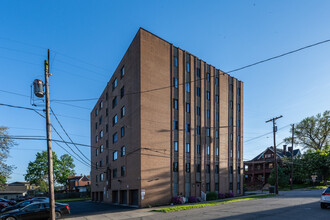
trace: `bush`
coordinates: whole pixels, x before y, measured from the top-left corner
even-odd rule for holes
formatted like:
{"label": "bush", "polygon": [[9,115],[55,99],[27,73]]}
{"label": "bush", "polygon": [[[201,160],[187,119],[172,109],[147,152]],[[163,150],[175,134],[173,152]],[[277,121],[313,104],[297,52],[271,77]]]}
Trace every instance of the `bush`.
{"label": "bush", "polygon": [[234,193],[225,193],[225,198],[230,198],[234,197]]}
{"label": "bush", "polygon": [[184,204],[184,200],[183,197],[178,197],[180,196],[176,197],[173,197],[171,201],[171,203],[176,204],[174,205],[180,204]]}
{"label": "bush", "polygon": [[208,192],[206,195],[206,200],[208,201],[212,200],[216,200],[218,197],[217,193],[215,192]]}
{"label": "bush", "polygon": [[224,196],[226,195],[222,193],[218,193],[218,199],[222,199],[227,198]]}
{"label": "bush", "polygon": [[188,198],[188,202],[191,203],[197,203],[198,202],[198,198],[194,196],[189,196]]}

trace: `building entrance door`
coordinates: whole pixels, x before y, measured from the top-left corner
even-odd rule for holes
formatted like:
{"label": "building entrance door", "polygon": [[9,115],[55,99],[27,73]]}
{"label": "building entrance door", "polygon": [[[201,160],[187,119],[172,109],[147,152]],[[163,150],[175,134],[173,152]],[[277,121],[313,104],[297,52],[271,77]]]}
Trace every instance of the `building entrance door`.
{"label": "building entrance door", "polygon": [[196,187],[196,195],[197,197],[201,197],[201,184],[199,183],[194,184],[196,185],[195,189]]}

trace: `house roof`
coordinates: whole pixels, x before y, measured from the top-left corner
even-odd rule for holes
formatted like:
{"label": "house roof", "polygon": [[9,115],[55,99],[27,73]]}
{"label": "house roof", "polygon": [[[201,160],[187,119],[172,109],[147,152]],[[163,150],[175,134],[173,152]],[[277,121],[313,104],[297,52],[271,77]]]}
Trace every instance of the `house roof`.
{"label": "house roof", "polygon": [[[276,151],[277,156],[281,158],[286,157],[291,157],[291,152],[287,150],[285,151],[285,155],[283,149],[281,149],[277,148]],[[274,149],[271,145],[271,147],[266,148],[266,150],[265,150],[261,153],[251,160],[249,161],[257,161],[261,159],[262,158],[264,158],[264,154],[269,150],[273,152],[274,154]],[[302,153],[300,151],[299,149],[295,149],[294,151],[293,149],[293,156],[294,158]]]}

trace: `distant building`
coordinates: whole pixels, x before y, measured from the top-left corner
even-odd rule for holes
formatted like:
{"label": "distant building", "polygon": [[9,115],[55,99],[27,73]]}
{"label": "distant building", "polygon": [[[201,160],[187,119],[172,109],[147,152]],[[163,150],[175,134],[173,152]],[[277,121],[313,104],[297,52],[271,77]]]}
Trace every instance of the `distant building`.
{"label": "distant building", "polygon": [[[245,183],[248,187],[253,186],[260,187],[267,183],[268,183],[268,179],[274,167],[274,147],[268,147],[268,148],[251,160],[244,162],[244,167]],[[283,165],[282,161],[284,157],[291,158],[292,152],[292,147],[289,147],[287,151],[285,144],[282,149],[277,148],[277,158],[279,166]],[[302,154],[298,148],[293,151],[293,159]]]}
{"label": "distant building", "polygon": [[68,191],[71,192],[86,192],[90,191],[90,186],[91,182],[89,178],[90,177],[85,176],[72,176],[68,178]]}
{"label": "distant building", "polygon": [[36,194],[35,193],[35,189],[36,191],[39,187],[33,184],[31,184],[27,182],[15,182],[8,184],[4,184],[0,189],[0,197],[3,198],[8,199],[12,199],[16,200],[19,196],[32,195]]}
{"label": "distant building", "polygon": [[168,204],[174,196],[195,196],[200,197],[202,193],[215,191],[225,193],[232,192],[236,195],[242,194],[243,162],[242,158],[243,148],[242,138],[243,132],[243,83],[186,51],[179,48],[144,29],[140,28],[92,111],[90,116],[91,120],[91,160],[92,200],[132,206],[144,207],[151,205]]}

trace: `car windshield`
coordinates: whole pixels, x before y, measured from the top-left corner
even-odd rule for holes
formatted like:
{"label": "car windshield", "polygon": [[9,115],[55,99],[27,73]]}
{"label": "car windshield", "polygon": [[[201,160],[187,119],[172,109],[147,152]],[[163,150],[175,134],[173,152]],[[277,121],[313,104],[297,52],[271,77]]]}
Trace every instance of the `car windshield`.
{"label": "car windshield", "polygon": [[330,187],[328,187],[325,191],[325,193],[330,193]]}

